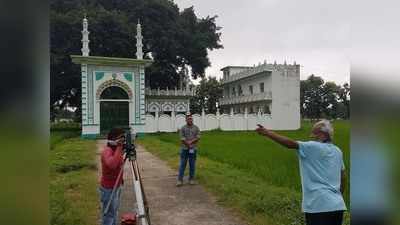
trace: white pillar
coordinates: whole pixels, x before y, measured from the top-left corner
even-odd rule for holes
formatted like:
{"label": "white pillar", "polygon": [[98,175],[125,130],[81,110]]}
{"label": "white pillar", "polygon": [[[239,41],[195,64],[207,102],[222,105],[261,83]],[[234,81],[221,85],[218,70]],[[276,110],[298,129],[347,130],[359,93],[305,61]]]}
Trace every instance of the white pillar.
{"label": "white pillar", "polygon": [[143,48],[142,40],[143,38],[141,32],[141,25],[139,21],[138,22],[137,27],[136,44],[137,49],[136,54],[137,59],[143,59],[143,53],[142,46]]}
{"label": "white pillar", "polygon": [[158,108],[155,113],[155,118],[156,128],[156,132],[159,132],[159,113]]}
{"label": "white pillar", "polygon": [[262,118],[261,107],[258,108],[257,117],[257,123],[263,125],[264,125],[263,122]]}
{"label": "white pillar", "polygon": [[201,119],[201,124],[202,130],[205,130],[206,126],[204,125],[206,125],[205,120],[206,119],[205,116],[205,112],[204,108],[202,108]]}
{"label": "white pillar", "polygon": [[176,119],[175,112],[175,108],[173,108],[171,113],[171,117],[172,129],[174,131],[176,131]]}
{"label": "white pillar", "polygon": [[81,52],[82,50],[82,56],[89,56],[89,51],[90,53],[89,46],[89,34],[90,32],[88,30],[88,21],[86,17],[83,20],[82,40],[82,47]]}
{"label": "white pillar", "polygon": [[190,113],[190,100],[187,100],[187,108],[186,106],[187,109],[186,114]]}
{"label": "white pillar", "polygon": [[244,112],[244,117],[246,124],[246,125],[245,129],[248,130],[248,108],[246,105]]}
{"label": "white pillar", "polygon": [[220,121],[221,117],[220,114],[220,110],[218,106],[216,113],[216,117],[218,122],[218,129],[221,129],[220,124],[221,124]]}

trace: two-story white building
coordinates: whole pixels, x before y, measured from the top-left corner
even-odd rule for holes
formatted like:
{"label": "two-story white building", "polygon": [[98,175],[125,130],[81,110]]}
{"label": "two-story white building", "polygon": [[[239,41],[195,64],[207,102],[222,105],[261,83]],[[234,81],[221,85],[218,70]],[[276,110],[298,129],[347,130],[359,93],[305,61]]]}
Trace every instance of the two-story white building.
{"label": "two-story white building", "polygon": [[286,63],[282,64],[267,64],[264,60],[264,63],[257,66],[250,67],[236,66],[227,66],[221,69],[223,73],[222,83],[223,87],[223,97],[219,101],[219,107],[223,113],[232,114],[256,113],[269,114],[272,118],[275,129],[296,129],[300,127],[300,65],[295,63],[291,65]]}

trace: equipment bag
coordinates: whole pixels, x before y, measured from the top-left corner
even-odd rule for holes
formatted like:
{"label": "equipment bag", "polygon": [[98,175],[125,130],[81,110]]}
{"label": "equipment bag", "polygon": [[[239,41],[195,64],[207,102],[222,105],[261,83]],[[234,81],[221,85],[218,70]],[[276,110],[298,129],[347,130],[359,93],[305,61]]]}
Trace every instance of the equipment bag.
{"label": "equipment bag", "polygon": [[121,225],[136,225],[137,217],[138,216],[134,213],[124,213],[123,215],[122,213],[121,221]]}

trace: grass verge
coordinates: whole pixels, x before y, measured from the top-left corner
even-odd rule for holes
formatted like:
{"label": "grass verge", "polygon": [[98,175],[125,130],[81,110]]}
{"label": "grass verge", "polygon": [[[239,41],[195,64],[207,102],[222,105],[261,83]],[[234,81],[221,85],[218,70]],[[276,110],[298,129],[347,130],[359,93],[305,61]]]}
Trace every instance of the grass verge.
{"label": "grass verge", "polygon": [[51,132],[50,161],[50,224],[55,225],[95,225],[99,224],[99,200],[97,191],[98,181],[97,168],[95,159],[96,155],[96,141],[92,140],[83,140],[73,132],[63,132],[55,131]]}

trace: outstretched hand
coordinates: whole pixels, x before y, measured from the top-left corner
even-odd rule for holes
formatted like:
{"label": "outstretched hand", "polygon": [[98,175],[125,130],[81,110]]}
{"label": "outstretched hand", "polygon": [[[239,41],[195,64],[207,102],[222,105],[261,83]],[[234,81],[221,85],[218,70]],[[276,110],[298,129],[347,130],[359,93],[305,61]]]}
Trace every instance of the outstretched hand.
{"label": "outstretched hand", "polygon": [[271,139],[276,142],[288,148],[294,149],[298,149],[299,147],[298,143],[295,141],[289,138],[282,135],[280,135],[263,127],[262,125],[258,124],[257,123],[258,128],[256,128],[256,132]]}
{"label": "outstretched hand", "polygon": [[259,124],[256,125],[258,126],[255,131],[258,133],[262,135],[266,134],[267,131],[268,130],[261,125]]}

